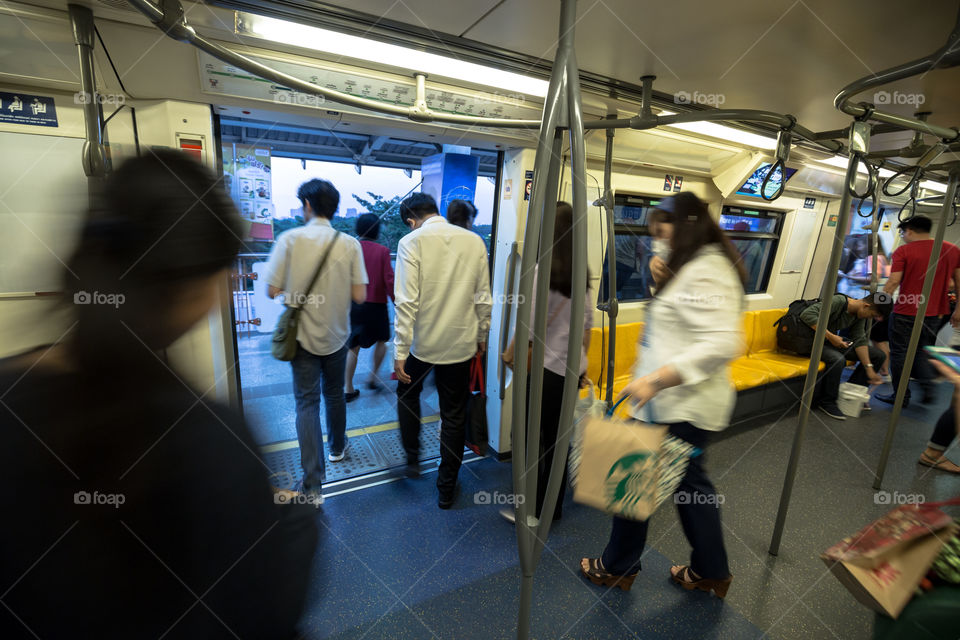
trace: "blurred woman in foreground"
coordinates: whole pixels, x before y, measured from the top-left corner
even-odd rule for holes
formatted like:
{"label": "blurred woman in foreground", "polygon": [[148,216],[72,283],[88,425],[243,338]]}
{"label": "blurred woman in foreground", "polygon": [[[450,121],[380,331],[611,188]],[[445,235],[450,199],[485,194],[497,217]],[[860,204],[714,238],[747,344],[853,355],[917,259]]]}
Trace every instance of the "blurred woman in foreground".
{"label": "blurred woman in foreground", "polygon": [[[706,206],[692,193],[681,193],[662,201],[651,214],[651,231],[659,247],[650,265],[657,284],[657,294],[647,308],[645,328],[639,351],[636,378],[620,393],[635,402],[633,417],[646,423],[668,425],[670,434],[704,450],[712,434],[728,427],[735,401],[735,391],[730,378],[729,363],[744,351],[742,328],[745,273],[736,250],[710,216]],[[699,589],[724,597],[732,580],[727,563],[720,519],[719,498],[705,471],[703,454],[693,457],[674,496],[683,530],[692,547],[691,563],[671,568],[671,578],[688,590]],[[609,542],[600,558],[582,558],[582,573],[596,584],[630,588],[640,568],[640,558],[646,542],[648,521],[636,521],[615,517]]]}
{"label": "blurred woman in foreground", "polygon": [[214,387],[193,389],[168,363],[166,348],[198,322],[206,322],[241,242],[236,210],[212,174],[189,157],[174,151],[157,151],[127,162],[110,176],[85,222],[77,249],[66,265],[65,303],[72,306],[75,324],[60,342],[7,360],[0,365],[0,424],[5,440],[0,459],[6,477],[0,491],[8,516],[0,530],[0,589],[5,607],[0,610],[0,637],[144,638],[148,637],[261,638],[294,637],[317,537],[309,506],[275,504],[257,447],[239,416],[203,397]]}

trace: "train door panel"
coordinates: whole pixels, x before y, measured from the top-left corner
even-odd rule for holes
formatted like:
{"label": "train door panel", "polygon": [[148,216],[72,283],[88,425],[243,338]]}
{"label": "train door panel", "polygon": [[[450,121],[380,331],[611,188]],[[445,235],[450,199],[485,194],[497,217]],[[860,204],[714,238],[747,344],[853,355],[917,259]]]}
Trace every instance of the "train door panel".
{"label": "train door panel", "polygon": [[535,151],[531,149],[515,149],[504,152],[503,178],[497,222],[492,281],[493,305],[487,357],[487,409],[490,447],[501,455],[511,450],[512,372],[501,364],[500,355],[509,343],[516,321],[516,289],[518,285],[527,211],[529,204],[525,187],[528,173],[533,171]]}
{"label": "train door panel", "polygon": [[[231,288],[229,279],[225,277],[220,292],[221,304],[211,312],[207,322],[201,322],[167,349],[167,355],[197,391],[233,405],[238,406],[236,360],[233,345],[232,315],[230,309]],[[173,101],[158,101],[137,108],[137,124],[141,153],[149,153],[149,147],[176,148],[195,157],[214,171],[218,171],[216,154],[211,141],[215,138],[210,105]]]}

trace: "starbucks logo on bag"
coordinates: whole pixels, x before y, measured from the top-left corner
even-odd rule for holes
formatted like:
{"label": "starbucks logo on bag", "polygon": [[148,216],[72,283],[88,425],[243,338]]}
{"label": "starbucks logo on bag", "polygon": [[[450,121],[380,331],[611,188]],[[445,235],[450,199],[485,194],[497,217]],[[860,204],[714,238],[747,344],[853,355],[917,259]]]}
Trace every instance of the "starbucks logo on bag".
{"label": "starbucks logo on bag", "polygon": [[640,502],[651,497],[656,489],[655,480],[655,474],[650,473],[653,455],[649,452],[636,452],[624,456],[617,460],[610,468],[605,479],[604,487],[608,510],[624,514],[629,514],[635,512]]}

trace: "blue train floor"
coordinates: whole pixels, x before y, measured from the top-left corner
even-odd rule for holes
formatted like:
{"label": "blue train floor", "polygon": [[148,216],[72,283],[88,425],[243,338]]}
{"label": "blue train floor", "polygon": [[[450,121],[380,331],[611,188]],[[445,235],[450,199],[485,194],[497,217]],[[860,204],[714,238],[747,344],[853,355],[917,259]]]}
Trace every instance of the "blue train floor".
{"label": "blue train floor", "polygon": [[[931,501],[960,494],[960,479],[916,464],[934,423],[949,401],[950,389],[941,384],[937,406],[912,406],[900,419],[883,487],[888,493],[878,494],[870,487],[891,413],[875,399],[873,411],[842,422],[814,412],[807,432],[780,553],[774,558],[768,551],[786,466],[797,423],[796,410],[750,425],[736,425],[719,436],[707,451],[706,466],[724,502],[722,509],[725,539],[734,581],[725,601],[701,592],[686,592],[668,581],[670,564],[687,562],[690,553],[674,510],[667,504],[653,516],[642,572],[630,592],[596,587],[578,575],[579,558],[600,554],[610,530],[609,517],[566,499],[563,519],[553,525],[535,579],[531,638],[833,638],[852,640],[871,638],[873,614],[855,600],[828,571],[818,554],[890,509],[899,496],[918,494]],[[463,466],[460,476],[460,494],[453,509],[443,512],[436,507],[435,473],[330,497],[316,517],[321,536],[303,623],[304,638],[515,638],[520,576],[515,530],[498,513],[497,498],[511,493],[511,464],[486,459]]]}

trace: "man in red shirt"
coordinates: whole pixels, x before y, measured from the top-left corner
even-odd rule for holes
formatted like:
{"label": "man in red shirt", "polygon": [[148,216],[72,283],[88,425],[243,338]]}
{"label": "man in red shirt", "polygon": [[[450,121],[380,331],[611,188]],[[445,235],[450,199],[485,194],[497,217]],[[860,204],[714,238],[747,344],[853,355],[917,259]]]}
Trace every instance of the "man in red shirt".
{"label": "man in red shirt", "polygon": [[[899,229],[905,243],[893,253],[891,275],[884,287],[884,292],[892,295],[899,285],[890,322],[890,367],[894,394],[878,395],[876,399],[893,404],[904,364],[911,332],[918,309],[927,268],[934,242],[930,235],[932,221],[926,216],[915,216],[899,224]],[[950,315],[948,288],[951,277],[960,283],[960,249],[952,243],[943,242],[936,270],[913,368],[913,377],[919,380],[924,393],[922,402],[926,404],[934,400],[933,378],[936,376],[922,347],[936,344],[936,336],[944,317]],[[955,327],[960,325],[960,306],[949,320]],[[908,406],[910,391],[908,386],[903,406]]]}

